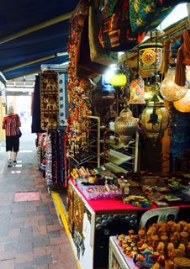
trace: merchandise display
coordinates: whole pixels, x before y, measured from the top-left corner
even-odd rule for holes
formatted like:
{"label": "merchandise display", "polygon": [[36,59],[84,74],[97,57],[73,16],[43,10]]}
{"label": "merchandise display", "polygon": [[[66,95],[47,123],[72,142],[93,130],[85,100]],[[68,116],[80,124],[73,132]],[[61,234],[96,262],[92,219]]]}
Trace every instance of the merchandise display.
{"label": "merchandise display", "polygon": [[183,204],[190,204],[190,191],[189,180],[186,173],[184,176],[183,174],[176,176],[164,176],[160,175],[160,176],[137,174],[133,173],[128,173],[128,175],[122,175],[120,179],[113,173],[109,171],[103,166],[98,169],[90,169],[82,167],[78,169],[76,168],[71,171],[71,175],[77,186],[83,194],[88,200],[117,199],[121,199],[123,203],[130,204],[137,207],[141,207],[146,209],[150,208],[154,205],[160,207]]}
{"label": "merchandise display", "polygon": [[189,237],[190,229],[189,231],[190,224],[184,221],[175,222],[171,220],[167,222],[160,221],[155,224],[153,224],[149,227],[144,227],[140,228],[136,234],[134,230],[130,230],[127,235],[122,234],[117,237],[117,242],[120,247],[123,254],[132,259],[135,265],[136,264],[138,268],[161,268],[165,269],[172,268],[171,265],[175,266],[179,265],[179,260],[182,266],[190,266],[190,250]]}

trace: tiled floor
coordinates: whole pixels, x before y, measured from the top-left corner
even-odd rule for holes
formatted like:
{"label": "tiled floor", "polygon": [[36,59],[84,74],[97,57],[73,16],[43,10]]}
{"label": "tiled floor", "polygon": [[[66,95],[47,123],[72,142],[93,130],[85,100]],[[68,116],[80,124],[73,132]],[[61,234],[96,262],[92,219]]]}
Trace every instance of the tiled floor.
{"label": "tiled floor", "polygon": [[41,173],[38,168],[36,160],[36,153],[33,141],[29,143],[23,136],[21,139],[21,150],[18,157],[20,162],[16,167],[8,168],[6,164],[6,153],[2,150],[0,153],[0,269],[78,269],[77,261],[68,237],[64,228],[59,221],[51,195],[48,192]]}

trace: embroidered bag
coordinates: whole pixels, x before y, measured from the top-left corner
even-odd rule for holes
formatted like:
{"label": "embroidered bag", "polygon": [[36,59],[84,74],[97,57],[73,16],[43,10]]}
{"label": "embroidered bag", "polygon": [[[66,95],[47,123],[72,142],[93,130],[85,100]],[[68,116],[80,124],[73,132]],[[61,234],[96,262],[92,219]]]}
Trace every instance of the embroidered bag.
{"label": "embroidered bag", "polygon": [[118,0],[114,1],[108,1],[104,9],[104,18],[101,25],[98,38],[99,38],[100,43],[103,48],[114,51],[119,51],[128,50],[132,48],[137,44],[137,40],[136,36],[132,33],[131,28],[129,17],[129,0]]}
{"label": "embroidered bag", "polygon": [[92,4],[89,8],[88,30],[88,34],[90,50],[90,57],[92,61],[101,64],[108,65],[112,64],[117,63],[117,53],[115,52],[109,51],[103,48],[102,47],[99,41],[98,37],[98,33],[100,28],[100,24],[101,16],[98,16],[98,11],[94,9],[96,8]]}

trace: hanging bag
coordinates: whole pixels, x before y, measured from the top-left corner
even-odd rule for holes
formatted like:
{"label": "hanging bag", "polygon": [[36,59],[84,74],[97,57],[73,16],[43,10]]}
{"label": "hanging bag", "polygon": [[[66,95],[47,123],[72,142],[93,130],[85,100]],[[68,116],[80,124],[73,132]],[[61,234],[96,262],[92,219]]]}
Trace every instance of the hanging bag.
{"label": "hanging bag", "polygon": [[137,39],[135,35],[132,33],[131,28],[129,17],[129,0],[118,0],[116,1],[108,1],[104,9],[104,18],[101,25],[98,38],[100,43],[103,48],[113,51],[118,51],[129,50],[134,47],[137,43]]}
{"label": "hanging bag", "polygon": [[90,50],[90,57],[92,61],[101,64],[108,65],[112,64],[117,63],[117,53],[115,52],[109,51],[103,48],[102,47],[100,43],[98,38],[98,34],[100,27],[101,16],[98,16],[98,12],[95,8],[93,4],[89,7],[88,32],[88,34]]}

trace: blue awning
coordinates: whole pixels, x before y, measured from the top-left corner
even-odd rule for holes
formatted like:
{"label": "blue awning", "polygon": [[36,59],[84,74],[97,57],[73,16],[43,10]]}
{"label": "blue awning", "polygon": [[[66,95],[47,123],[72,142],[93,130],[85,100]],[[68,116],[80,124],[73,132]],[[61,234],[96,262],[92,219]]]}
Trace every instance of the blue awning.
{"label": "blue awning", "polygon": [[0,70],[8,80],[25,75],[40,72],[40,68],[41,64],[60,64],[68,61],[68,55],[60,56],[62,52],[67,52],[67,47],[70,30],[70,25],[69,20],[75,10],[79,0],[23,0],[11,1],[13,0],[2,0],[0,11]]}

